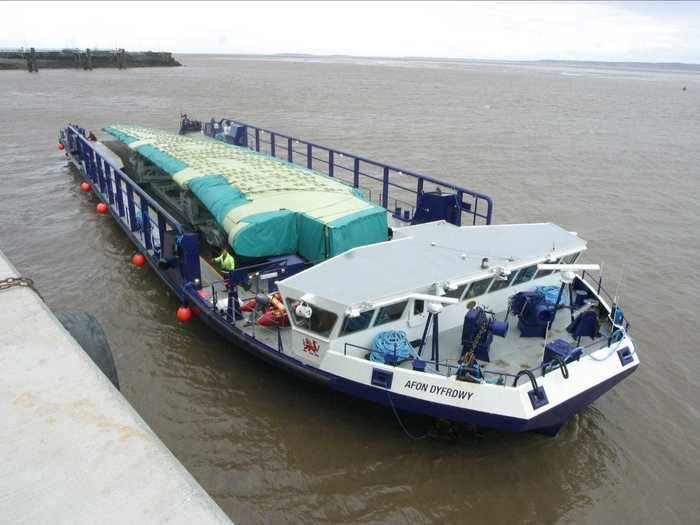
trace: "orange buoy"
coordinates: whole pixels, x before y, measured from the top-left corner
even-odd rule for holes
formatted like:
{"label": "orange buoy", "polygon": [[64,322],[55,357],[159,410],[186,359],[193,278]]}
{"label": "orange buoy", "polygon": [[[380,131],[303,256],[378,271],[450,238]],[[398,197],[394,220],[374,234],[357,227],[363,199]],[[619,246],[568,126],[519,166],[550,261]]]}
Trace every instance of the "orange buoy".
{"label": "orange buoy", "polygon": [[141,253],[137,253],[133,255],[131,260],[134,265],[138,267],[143,267],[146,262],[145,256]]}
{"label": "orange buoy", "polygon": [[64,144],[60,143],[58,145],[58,149],[60,150],[64,150],[65,147]]}
{"label": "orange buoy", "polygon": [[86,182],[82,182],[80,185],[81,190],[86,193],[90,191],[90,185]]}
{"label": "orange buoy", "polygon": [[101,214],[103,214],[107,212],[108,208],[106,204],[101,202],[96,205],[96,211]]}
{"label": "orange buoy", "polygon": [[187,306],[182,306],[178,308],[177,312],[177,316],[178,320],[182,322],[186,322],[190,320],[192,316],[192,312],[190,308]]}

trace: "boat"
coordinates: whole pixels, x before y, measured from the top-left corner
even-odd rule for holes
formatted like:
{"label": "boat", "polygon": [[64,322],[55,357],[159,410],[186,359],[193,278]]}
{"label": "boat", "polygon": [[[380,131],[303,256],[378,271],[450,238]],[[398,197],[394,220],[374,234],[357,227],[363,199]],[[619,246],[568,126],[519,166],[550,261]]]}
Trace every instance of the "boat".
{"label": "boat", "polygon": [[[493,201],[488,195],[452,183],[229,118],[197,121],[183,115],[177,132],[117,124],[102,128],[111,138],[101,141],[76,124],[60,129],[59,146],[82,179],[82,188],[100,199],[96,210],[110,214],[136,247],[135,264],[148,264],[179,299],[178,318],[183,322],[194,316],[237,347],[328,388],[389,407],[396,417],[407,412],[505,431],[535,431],[555,436],[566,421],[637,369],[640,363],[620,300],[604,290],[600,265],[580,261],[588,246],[578,235],[552,223],[522,224],[493,224]],[[229,257],[233,263],[224,269],[216,263]]]}

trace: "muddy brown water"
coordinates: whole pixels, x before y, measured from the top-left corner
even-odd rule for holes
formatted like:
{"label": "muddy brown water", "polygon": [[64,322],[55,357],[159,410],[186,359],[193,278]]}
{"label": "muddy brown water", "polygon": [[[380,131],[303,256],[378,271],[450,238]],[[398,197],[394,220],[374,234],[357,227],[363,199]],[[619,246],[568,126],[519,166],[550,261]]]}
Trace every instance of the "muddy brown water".
{"label": "muddy brown water", "polygon": [[[497,64],[342,60],[245,60],[229,57],[180,56],[184,68],[80,71],[2,72],[0,78],[0,246],[24,275],[32,277],[53,310],[89,310],[101,320],[111,341],[124,395],[236,523],[698,523],[700,510],[700,447],[699,242],[700,75],[680,72]],[[640,370],[571,420],[556,438],[443,427],[423,418],[409,417],[403,422],[420,440],[408,438],[389,411],[313,387],[253,359],[209,332],[198,321],[183,325],[175,321],[176,302],[153,273],[128,264],[133,248],[111,219],[94,214],[94,201],[80,192],[76,177],[56,148],[57,129],[70,121],[95,130],[111,123],[130,123],[176,130],[180,111],[204,118],[226,115],[464,184],[494,197],[496,223],[552,221],[578,233],[590,243],[586,261],[603,262],[607,286],[621,297],[642,362]]]}

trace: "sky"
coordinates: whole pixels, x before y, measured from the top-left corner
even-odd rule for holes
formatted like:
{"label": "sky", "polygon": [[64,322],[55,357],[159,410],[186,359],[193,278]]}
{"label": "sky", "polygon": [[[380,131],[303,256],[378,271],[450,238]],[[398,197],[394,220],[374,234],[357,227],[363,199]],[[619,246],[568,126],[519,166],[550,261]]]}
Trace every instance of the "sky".
{"label": "sky", "polygon": [[67,47],[167,51],[178,53],[273,54],[281,53],[334,54],[392,57],[433,57],[502,60],[533,60],[548,59],[700,63],[700,2],[376,2],[277,2],[259,3],[237,2],[105,2],[79,3],[69,2],[0,2],[0,48],[32,47],[41,48],[62,48]]}

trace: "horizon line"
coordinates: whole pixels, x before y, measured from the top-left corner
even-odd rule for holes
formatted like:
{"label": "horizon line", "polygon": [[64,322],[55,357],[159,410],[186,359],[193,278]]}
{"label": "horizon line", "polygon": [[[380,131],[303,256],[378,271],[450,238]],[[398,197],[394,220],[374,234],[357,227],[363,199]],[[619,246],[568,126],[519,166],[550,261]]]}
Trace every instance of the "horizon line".
{"label": "horizon line", "polygon": [[396,56],[339,54],[335,53],[329,54],[297,53],[247,53],[225,52],[187,51],[186,52],[172,51],[171,54],[190,55],[208,55],[254,57],[278,57],[301,58],[348,58],[394,60],[432,60],[462,62],[487,62],[510,63],[556,63],[560,62],[577,63],[620,64],[653,65],[663,65],[700,66],[700,62],[666,61],[619,60],[583,59],[565,59],[555,58],[533,59],[463,58],[431,56]]}

